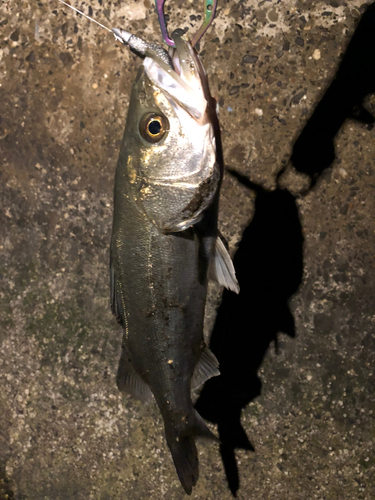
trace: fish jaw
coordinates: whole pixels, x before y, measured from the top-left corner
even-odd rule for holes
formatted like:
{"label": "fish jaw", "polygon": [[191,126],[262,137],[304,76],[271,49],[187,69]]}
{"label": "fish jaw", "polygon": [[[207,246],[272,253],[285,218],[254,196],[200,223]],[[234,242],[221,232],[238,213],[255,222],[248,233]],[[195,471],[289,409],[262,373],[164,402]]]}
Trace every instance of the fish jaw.
{"label": "fish jaw", "polygon": [[[188,80],[183,77],[183,73],[179,74],[160,61],[155,61],[147,56],[143,64],[147,75],[154,85],[166,95],[169,99],[177,114],[180,108],[181,108],[192,116],[198,124],[204,124],[206,120],[206,115],[207,101],[200,84],[200,79],[195,77]],[[186,64],[186,61],[180,63],[182,66],[181,71]]]}

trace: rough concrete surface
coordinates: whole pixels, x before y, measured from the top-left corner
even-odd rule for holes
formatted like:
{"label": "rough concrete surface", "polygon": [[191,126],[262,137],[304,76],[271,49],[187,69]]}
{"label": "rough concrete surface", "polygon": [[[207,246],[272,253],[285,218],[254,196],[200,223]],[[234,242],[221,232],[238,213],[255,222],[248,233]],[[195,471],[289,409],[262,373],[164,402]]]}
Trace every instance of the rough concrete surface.
{"label": "rough concrete surface", "polygon": [[[219,103],[226,165],[249,178],[251,190],[227,173],[222,188],[220,226],[233,255],[246,227],[249,231],[249,252],[242,252],[242,264],[248,263],[255,277],[238,272],[241,286],[250,293],[250,301],[239,309],[244,321],[239,339],[236,318],[230,319],[223,349],[240,355],[231,368],[252,370],[253,383],[263,386],[252,394],[243,378],[247,400],[243,405],[241,423],[255,451],[239,449],[235,452],[240,482],[237,497],[245,500],[375,499],[374,454],[375,275],[374,130],[359,121],[347,120],[336,137],[336,158],[307,193],[308,177],[296,171],[289,160],[293,145],[329,85],[366,4],[363,0],[285,1],[220,0],[217,18],[200,47],[213,92]],[[185,499],[163,436],[162,418],[154,405],[144,405],[118,392],[115,380],[122,334],[110,312],[108,267],[114,173],[124,127],[131,85],[141,62],[107,32],[56,2],[2,1],[0,8],[0,348],[0,499],[38,500],[95,499]],[[157,18],[152,0],[71,2],[108,27],[123,27],[149,40],[160,40]],[[200,478],[191,498],[229,500],[231,496],[217,443],[200,442]],[[193,34],[200,22],[202,2],[167,0],[170,27],[183,27]],[[284,309],[290,299],[290,311],[264,343],[263,327],[278,315],[272,280],[279,271],[278,291],[285,285]],[[277,256],[288,258],[290,241],[295,237],[297,260],[304,236],[302,283],[292,260],[285,264]],[[221,290],[212,286],[207,312],[207,332],[213,327]],[[289,236],[288,213],[293,214],[296,232]],[[276,174],[284,166],[288,167],[280,180],[281,189],[276,190]],[[254,329],[254,302],[263,299],[258,315]],[[288,273],[294,273],[294,281],[288,291]],[[370,95],[365,106],[374,108]],[[233,377],[233,392],[240,382]]]}

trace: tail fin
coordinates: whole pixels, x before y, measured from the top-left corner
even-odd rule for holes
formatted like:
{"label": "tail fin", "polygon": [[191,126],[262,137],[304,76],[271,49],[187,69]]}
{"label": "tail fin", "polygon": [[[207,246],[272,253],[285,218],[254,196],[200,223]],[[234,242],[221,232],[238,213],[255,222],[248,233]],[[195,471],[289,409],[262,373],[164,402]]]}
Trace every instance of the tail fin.
{"label": "tail fin", "polygon": [[192,418],[187,419],[183,425],[166,425],[166,437],[172,456],[177,473],[181,483],[185,491],[189,496],[192,492],[192,489],[198,481],[199,473],[198,457],[195,442],[195,437],[204,437],[218,441],[218,439],[208,428],[201,416],[193,409]]}

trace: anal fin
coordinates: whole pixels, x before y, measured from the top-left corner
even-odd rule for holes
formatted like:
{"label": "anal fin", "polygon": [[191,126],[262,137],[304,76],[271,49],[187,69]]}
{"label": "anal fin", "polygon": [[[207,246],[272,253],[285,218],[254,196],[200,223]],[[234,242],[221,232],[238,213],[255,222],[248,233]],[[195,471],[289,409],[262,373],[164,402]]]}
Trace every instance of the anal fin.
{"label": "anal fin", "polygon": [[215,376],[220,375],[219,367],[219,363],[216,357],[209,348],[205,346],[194,370],[191,382],[191,388],[194,390],[202,385],[209,379]]}
{"label": "anal fin", "polygon": [[232,260],[223,242],[222,238],[218,236],[215,243],[214,252],[210,262],[209,271],[209,279],[238,294],[240,290]]}
{"label": "anal fin", "polygon": [[130,355],[126,346],[123,346],[116,379],[117,385],[120,391],[127,393],[136,398],[144,402],[149,402],[153,400],[153,395],[147,383],[143,381],[139,374],[136,371],[131,361]]}

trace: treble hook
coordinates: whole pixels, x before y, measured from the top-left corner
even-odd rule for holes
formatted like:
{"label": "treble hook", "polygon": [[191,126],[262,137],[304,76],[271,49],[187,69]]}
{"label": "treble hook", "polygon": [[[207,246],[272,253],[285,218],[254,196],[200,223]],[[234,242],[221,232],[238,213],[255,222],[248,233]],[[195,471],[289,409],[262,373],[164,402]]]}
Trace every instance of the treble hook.
{"label": "treble hook", "polygon": [[[193,47],[197,44],[207,30],[211,24],[214,18],[217,4],[217,0],[204,0],[204,20],[201,26],[192,39],[191,43]],[[157,11],[162,34],[162,36],[166,44],[171,47],[175,47],[175,43],[169,36],[166,24],[164,13],[164,6],[165,0],[155,0],[156,7]]]}

